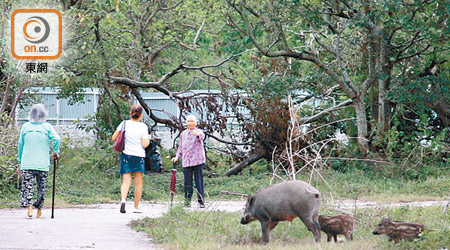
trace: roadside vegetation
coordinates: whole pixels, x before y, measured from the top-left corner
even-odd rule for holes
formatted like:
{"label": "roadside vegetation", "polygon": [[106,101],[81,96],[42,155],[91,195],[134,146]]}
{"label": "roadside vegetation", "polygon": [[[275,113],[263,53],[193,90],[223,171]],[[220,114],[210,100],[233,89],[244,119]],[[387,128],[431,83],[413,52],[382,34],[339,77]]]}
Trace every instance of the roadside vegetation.
{"label": "roadside vegetation", "polygon": [[[441,164],[434,164],[419,166],[415,169],[406,170],[406,172],[417,171],[415,176],[404,174],[397,165],[384,165],[384,171],[378,166],[371,163],[353,161],[346,164],[340,163],[339,168],[330,167],[318,169],[320,174],[307,172],[297,175],[297,179],[309,182],[320,190],[325,200],[344,199],[383,202],[387,203],[405,201],[445,200],[449,199],[450,189],[450,170],[445,161]],[[61,206],[69,206],[73,204],[85,204],[111,202],[117,202],[120,192],[121,178],[119,172],[118,154],[112,151],[110,142],[98,140],[95,145],[88,147],[77,146],[77,142],[63,141],[62,151],[57,169],[57,204]],[[273,178],[269,161],[260,161],[245,170],[240,174],[224,178],[223,174],[230,165],[230,161],[227,157],[209,152],[207,157],[215,163],[210,162],[204,173],[206,197],[209,201],[218,200],[241,199],[237,196],[222,195],[220,191],[226,191],[244,194],[251,194],[263,187],[270,185],[272,178],[274,183],[280,182],[280,178]],[[0,166],[2,170],[0,176],[1,207],[17,207],[20,190],[20,179],[16,171],[18,165],[15,159],[15,140],[11,138],[9,146],[2,148],[6,153],[0,159]],[[165,170],[162,174],[144,175],[144,185],[143,200],[154,202],[168,201],[172,164],[169,159],[173,156],[174,150],[161,150]],[[181,201],[183,197],[183,176],[182,171],[178,171],[175,199]],[[50,202],[53,173],[48,176],[46,202]],[[13,130],[9,129],[7,132],[14,136]],[[281,172],[280,177],[287,179]],[[130,199],[134,192],[130,192]],[[180,170],[180,166],[175,167]]]}
{"label": "roadside vegetation", "polygon": [[[389,202],[433,200],[447,200],[450,193],[450,171],[447,165],[432,165],[420,167],[427,168],[426,174],[417,178],[411,178],[406,175],[397,175],[391,176],[390,171],[371,171],[370,166],[363,162],[350,162],[344,171],[330,168],[323,168],[318,170],[323,179],[317,174],[306,173],[298,175],[297,179],[309,182],[311,176],[311,184],[316,187],[322,192],[324,199],[357,199],[366,201]],[[113,152],[109,142],[97,141],[96,145],[89,147],[76,147],[76,142],[64,141],[57,170],[57,200],[62,205],[99,203],[108,202],[117,202],[120,192],[121,180],[119,170],[118,154]],[[205,177],[205,188],[207,200],[241,199],[237,196],[222,195],[220,191],[226,191],[247,194],[251,194],[261,188],[269,185],[272,178],[270,163],[261,161],[244,170],[241,174],[228,177],[221,176],[229,166],[227,158],[210,152],[207,157],[215,161],[204,173]],[[144,175],[144,184],[143,200],[154,202],[168,201],[169,197],[170,178],[172,166],[170,159],[174,152],[166,150],[161,151],[165,169],[162,174]],[[2,175],[0,175],[2,207],[17,207],[20,188],[20,180],[15,170],[17,166],[14,157],[3,156],[1,160]],[[175,200],[183,200],[183,176],[182,171],[178,171]],[[47,203],[51,196],[53,172],[48,176],[47,191]],[[395,169],[396,166],[386,166],[386,169]],[[273,183],[280,182],[279,178],[274,178]],[[15,155],[15,151],[11,149],[9,155]],[[286,180],[287,176],[279,175]],[[134,192],[130,192],[131,199]],[[180,170],[181,166],[175,166]]]}
{"label": "roadside vegetation", "polygon": [[[175,207],[161,218],[152,219],[148,218],[134,221],[130,224],[134,229],[148,233],[153,240],[165,249],[446,249],[450,244],[450,230],[449,226],[450,212],[443,213],[440,207],[419,208],[404,206],[397,208],[367,209],[359,209],[355,215],[357,222],[355,226],[354,241],[346,241],[343,236],[338,236],[340,243],[326,242],[326,235],[322,232],[322,243],[316,244],[312,235],[297,218],[292,223],[282,222],[271,231],[271,239],[267,246],[261,244],[261,232],[260,223],[256,221],[246,225],[239,224],[241,213],[211,212],[200,211],[194,212],[187,212],[180,207]],[[398,220],[422,223],[428,228],[435,229],[435,231],[425,231],[420,238],[411,242],[402,241],[396,245],[384,235],[372,235],[373,231],[382,218],[394,218]],[[336,211],[322,209],[320,214],[336,214]]]}
{"label": "roadside vegetation", "polygon": [[[211,137],[218,134],[226,138],[218,152],[208,147],[205,181],[206,201],[218,201],[243,197],[222,195],[222,191],[249,194],[282,179],[306,180],[322,192],[324,213],[334,214],[326,204],[338,200],[358,200],[388,203],[450,199],[450,56],[449,1],[297,1],[215,0],[121,1],[39,0],[61,10],[68,27],[63,59],[49,65],[48,74],[28,74],[9,52],[8,22],[14,10],[24,5],[37,5],[31,0],[0,1],[0,107],[0,208],[17,208],[21,182],[16,158],[18,131],[14,121],[17,110],[43,100],[25,90],[30,87],[52,87],[71,105],[84,100],[80,92],[87,87],[100,90],[96,113],[89,114],[89,124],[78,123],[76,127],[95,133],[97,140],[93,146],[85,146],[83,142],[63,140],[56,178],[56,206],[64,207],[85,204],[118,202],[120,193],[119,155],[112,151],[110,137],[120,121],[128,118],[129,104],[137,101],[146,109],[148,125],[163,124],[176,133],[183,129],[184,117],[190,113],[199,114],[199,127]],[[442,212],[442,208],[405,208],[362,209],[355,212],[358,222],[354,241],[340,244],[315,243],[301,222],[281,223],[272,234],[271,249],[342,249],[450,249],[450,211]],[[136,221],[132,226],[147,233],[166,249],[260,249],[260,227],[257,222],[241,227],[238,213],[188,212],[176,206],[162,218]],[[394,245],[383,236],[370,235],[374,227],[384,217],[422,223],[437,230],[423,235],[420,240]],[[168,202],[173,150],[161,150],[165,169],[163,173],[144,177],[143,201]],[[159,93],[176,102],[178,110],[165,118],[169,111],[147,105],[140,91]],[[178,170],[175,200],[183,201],[183,173]],[[47,185],[46,206],[50,205],[53,173],[49,174]]]}
{"label": "roadside vegetation", "polygon": [[[442,207],[419,208],[404,206],[395,208],[363,209],[353,210],[357,219],[355,241],[336,244],[326,242],[326,235],[322,234],[322,244],[314,244],[312,235],[297,218],[292,223],[284,222],[279,224],[273,231],[268,248],[273,249],[438,249],[450,246],[450,212],[442,212]],[[331,209],[329,202],[339,200],[357,200],[391,203],[403,201],[449,200],[450,191],[450,171],[444,159],[436,164],[429,160],[433,164],[425,164],[416,168],[402,169],[402,165],[377,165],[366,161],[335,162],[328,167],[317,169],[320,174],[307,172],[298,175],[297,179],[309,181],[322,192],[323,198],[321,214],[332,215],[342,213]],[[163,249],[262,249],[267,247],[260,243],[261,234],[259,222],[253,222],[247,226],[239,225],[241,213],[233,213],[197,211],[189,212],[177,205],[161,218],[134,221],[131,225],[135,230],[147,232]],[[119,173],[118,154],[111,151],[111,142],[98,140],[95,145],[88,147],[79,146],[77,142],[63,141],[62,151],[57,171],[57,187],[56,206],[67,207],[79,204],[118,202],[121,181]],[[207,156],[211,161],[205,171],[205,188],[208,202],[232,199],[244,199],[238,196],[222,195],[221,191],[250,194],[263,187],[269,185],[272,178],[270,162],[260,161],[245,169],[238,175],[227,177],[222,175],[230,165],[230,158],[209,151]],[[10,135],[9,146],[5,145],[2,149],[5,153],[1,160],[1,208],[18,207],[20,180],[15,170],[16,166],[15,157],[15,130],[1,130]],[[385,216],[398,220],[422,223],[436,231],[423,233],[421,239],[411,242],[402,242],[396,245],[387,240],[387,236],[375,236],[371,234],[377,223]],[[172,150],[161,150],[165,172],[144,177],[144,187],[143,200],[153,202],[167,202],[169,198],[170,177]],[[177,174],[177,181],[175,201],[183,201],[183,176],[180,170]],[[50,206],[53,175],[49,174],[46,205]],[[276,177],[273,182],[280,182]]]}

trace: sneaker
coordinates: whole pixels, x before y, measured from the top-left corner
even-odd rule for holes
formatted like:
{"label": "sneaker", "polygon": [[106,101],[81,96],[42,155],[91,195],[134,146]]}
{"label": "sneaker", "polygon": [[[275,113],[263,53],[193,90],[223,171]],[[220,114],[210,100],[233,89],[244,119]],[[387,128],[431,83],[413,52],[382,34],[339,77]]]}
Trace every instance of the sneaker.
{"label": "sneaker", "polygon": [[202,202],[199,203],[200,208],[205,208],[205,204]]}
{"label": "sneaker", "polygon": [[186,207],[190,207],[190,202],[192,201],[188,200],[185,200],[184,205]]}
{"label": "sneaker", "polygon": [[126,203],[125,202],[121,202],[120,211],[122,213],[126,213],[125,207]]}
{"label": "sneaker", "polygon": [[136,213],[142,213],[142,211],[138,208],[133,208],[133,211],[131,212]]}
{"label": "sneaker", "polygon": [[33,216],[32,207],[33,206],[28,206],[27,211],[27,216],[31,218]]}
{"label": "sneaker", "polygon": [[36,218],[42,218],[43,216],[42,210],[40,209],[38,209],[37,212]]}

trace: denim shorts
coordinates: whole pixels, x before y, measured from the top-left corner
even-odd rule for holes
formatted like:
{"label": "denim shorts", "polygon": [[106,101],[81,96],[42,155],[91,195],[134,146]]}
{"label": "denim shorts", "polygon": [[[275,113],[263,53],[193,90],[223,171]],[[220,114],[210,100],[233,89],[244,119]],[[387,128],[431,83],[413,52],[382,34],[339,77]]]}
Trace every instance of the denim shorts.
{"label": "denim shorts", "polygon": [[139,172],[145,173],[145,164],[144,157],[133,156],[122,153],[120,159],[120,174]]}

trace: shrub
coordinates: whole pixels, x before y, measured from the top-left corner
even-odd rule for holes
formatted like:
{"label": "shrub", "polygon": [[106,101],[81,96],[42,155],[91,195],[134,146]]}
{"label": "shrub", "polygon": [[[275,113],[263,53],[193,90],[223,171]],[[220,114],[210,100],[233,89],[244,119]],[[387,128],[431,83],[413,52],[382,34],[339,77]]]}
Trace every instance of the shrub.
{"label": "shrub", "polygon": [[19,133],[18,129],[14,127],[8,128],[0,126],[0,138],[2,138],[2,142],[0,146],[0,190],[3,195],[9,194],[13,192],[19,188],[19,181],[18,183],[19,176],[16,171],[19,166],[17,159],[16,161],[17,153],[17,144]]}

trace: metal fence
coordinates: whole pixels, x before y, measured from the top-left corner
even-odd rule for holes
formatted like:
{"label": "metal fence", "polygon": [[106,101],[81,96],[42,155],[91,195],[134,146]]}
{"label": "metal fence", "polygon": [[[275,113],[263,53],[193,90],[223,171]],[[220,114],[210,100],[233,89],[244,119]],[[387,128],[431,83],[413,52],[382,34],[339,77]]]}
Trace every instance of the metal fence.
{"label": "metal fence", "polygon": [[[58,89],[50,88],[32,88],[26,90],[25,94],[32,94],[36,100],[35,103],[41,103],[45,104],[49,112],[49,116],[47,121],[57,126],[68,126],[72,125],[76,122],[87,123],[92,124],[95,120],[95,113],[97,109],[99,94],[99,89],[95,89],[87,88],[78,93],[83,96],[82,101],[70,103],[68,99],[62,98],[58,98]],[[174,101],[164,94],[157,92],[141,92],[142,97],[155,115],[163,119],[168,119],[170,115],[178,117],[182,112]],[[17,126],[28,120],[28,114],[31,106],[23,103],[17,108],[15,119]],[[157,124],[156,130],[161,131],[170,130],[162,124]],[[219,91],[194,90],[193,93],[217,92]],[[207,117],[206,113],[202,115],[194,112],[191,112],[198,117]],[[231,125],[235,123],[234,119],[230,118],[227,125]],[[150,121],[150,118],[144,113],[144,121]]]}
{"label": "metal fence", "polygon": [[[78,93],[84,97],[82,101],[76,102],[69,104],[69,99],[61,98],[57,98],[58,94],[57,89],[49,88],[32,88],[26,90],[24,94],[33,95],[36,103],[43,103],[47,108],[49,115],[47,121],[55,125],[73,125],[75,121],[84,122],[89,122],[89,116],[93,116],[97,109],[99,94],[98,89],[83,89],[83,91]],[[28,120],[28,116],[31,105],[21,103],[16,111],[15,120],[16,126]]]}
{"label": "metal fence", "polygon": [[[69,100],[64,98],[58,98],[58,89],[54,88],[30,88],[25,91],[25,94],[32,94],[34,103],[41,103],[45,104],[49,112],[49,116],[47,121],[55,125],[56,130],[67,134],[66,136],[77,138],[90,138],[95,140],[95,135],[91,133],[84,133],[80,130],[76,129],[75,122],[91,125],[95,122],[95,114],[99,99],[99,89],[91,88],[87,88],[78,93],[83,96],[82,101],[74,102],[69,102]],[[182,111],[178,106],[170,97],[158,92],[141,92],[142,97],[155,115],[161,118],[165,119],[169,118],[169,114],[178,118]],[[164,147],[169,148],[173,147],[173,134],[168,131],[171,129],[162,124],[156,124],[155,131],[162,140]],[[24,122],[28,120],[28,115],[31,105],[25,103],[21,103],[16,110],[15,121],[16,126],[20,126]],[[228,114],[227,127],[232,129],[239,125],[232,114]],[[210,91],[204,90],[196,90],[184,95],[212,92],[219,92],[216,90]],[[249,112],[244,106],[238,107],[242,115],[249,115]],[[144,121],[148,124],[153,124],[145,112],[144,115]],[[208,117],[208,113],[200,114],[193,112],[199,118],[204,117]],[[316,100],[308,103],[308,105],[318,105]],[[227,114],[224,106],[223,115]],[[240,93],[242,96],[246,93]]]}
{"label": "metal fence", "polygon": [[[99,94],[99,89],[93,88],[88,88],[82,89],[78,94],[83,96],[82,101],[70,103],[68,99],[62,98],[58,98],[58,89],[54,88],[30,88],[25,91],[25,94],[33,94],[37,103],[41,103],[45,104],[49,112],[48,122],[58,126],[70,126],[77,122],[92,124],[95,120],[95,113],[97,109]],[[181,112],[178,106],[170,97],[158,92],[147,92],[141,91],[141,95],[154,114],[158,117],[165,119],[169,119],[169,114],[178,118]],[[15,121],[17,126],[28,120],[28,114],[31,106],[21,103],[18,107],[16,111]],[[223,115],[227,117],[227,126],[234,127],[237,123],[233,114],[226,114],[225,105],[223,108]],[[188,95],[204,93],[218,93],[220,90],[195,90],[183,95]],[[318,107],[325,101],[321,99],[311,99],[305,104]],[[251,113],[243,106],[238,107],[240,113],[247,116]],[[156,129],[159,131],[166,131],[170,129],[161,124],[157,124]],[[190,112],[199,118],[204,117],[208,117],[208,113],[200,114],[194,112]],[[301,97],[307,96],[307,92],[298,91],[297,96]],[[147,115],[144,113],[144,122],[153,123]],[[245,97],[246,93],[240,92]]]}

